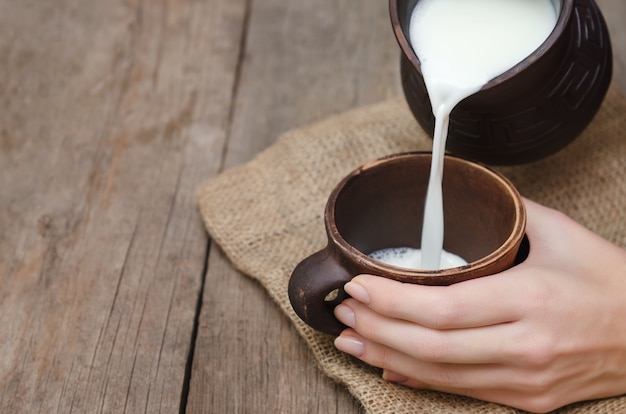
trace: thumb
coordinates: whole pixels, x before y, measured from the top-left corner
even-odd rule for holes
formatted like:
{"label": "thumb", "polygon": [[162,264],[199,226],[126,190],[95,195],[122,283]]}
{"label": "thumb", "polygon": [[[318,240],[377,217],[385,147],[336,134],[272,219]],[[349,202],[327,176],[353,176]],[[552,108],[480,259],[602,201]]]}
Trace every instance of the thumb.
{"label": "thumb", "polygon": [[530,246],[530,252],[526,261],[531,263],[534,262],[542,257],[551,256],[563,248],[567,242],[568,234],[571,233],[572,219],[563,213],[528,199],[523,198],[527,214],[526,234],[528,238]]}

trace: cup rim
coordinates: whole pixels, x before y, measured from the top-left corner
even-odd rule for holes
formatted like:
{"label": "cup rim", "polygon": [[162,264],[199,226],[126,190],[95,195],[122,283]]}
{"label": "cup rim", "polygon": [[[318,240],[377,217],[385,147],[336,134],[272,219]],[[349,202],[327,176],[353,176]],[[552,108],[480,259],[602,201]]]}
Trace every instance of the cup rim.
{"label": "cup rim", "polygon": [[416,278],[421,279],[428,278],[437,279],[458,278],[463,279],[463,275],[475,273],[489,266],[499,259],[509,254],[514,247],[520,244],[525,235],[527,215],[521,195],[509,179],[499,172],[484,164],[446,153],[444,160],[444,175],[446,160],[454,159],[482,171],[501,183],[508,192],[513,200],[515,211],[515,221],[511,234],[499,247],[489,254],[479,259],[457,267],[435,270],[412,269],[390,265],[371,258],[347,242],[340,233],[335,223],[335,206],[338,196],[346,185],[364,172],[393,160],[425,156],[432,157],[432,151],[412,151],[389,155],[366,163],[355,169],[342,179],[332,191],[327,203],[325,213],[325,224],[327,232],[337,248],[347,257],[353,257],[356,262],[373,272],[392,273],[399,279],[409,281]]}
{"label": "cup rim", "polygon": [[[481,91],[489,89],[500,84],[514,76],[540,59],[549,50],[553,48],[561,34],[565,29],[573,10],[573,0],[561,0],[561,9],[554,28],[542,44],[523,60],[503,73],[488,81],[480,90]],[[397,41],[403,54],[410,62],[413,67],[422,75],[420,60],[412,47],[409,40],[402,29],[400,22],[398,10],[398,2],[402,0],[389,0],[389,10],[392,27]]]}

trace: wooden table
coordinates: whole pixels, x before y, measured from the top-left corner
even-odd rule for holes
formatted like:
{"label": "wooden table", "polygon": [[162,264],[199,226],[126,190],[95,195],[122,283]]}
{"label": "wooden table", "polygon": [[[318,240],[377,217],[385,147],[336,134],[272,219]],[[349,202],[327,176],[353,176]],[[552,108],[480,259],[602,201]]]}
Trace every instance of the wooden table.
{"label": "wooden table", "polygon": [[[280,133],[354,107],[400,95],[398,50],[390,28],[386,0],[256,0],[55,0],[0,0],[0,412],[5,413],[253,413],[358,413],[364,411],[345,389],[322,376],[304,342],[258,283],[234,270],[216,245],[209,240],[199,215],[194,195],[197,186],[224,170],[245,162],[274,141]],[[612,27],[617,58],[616,72],[623,87],[626,83],[625,2],[601,1]]]}

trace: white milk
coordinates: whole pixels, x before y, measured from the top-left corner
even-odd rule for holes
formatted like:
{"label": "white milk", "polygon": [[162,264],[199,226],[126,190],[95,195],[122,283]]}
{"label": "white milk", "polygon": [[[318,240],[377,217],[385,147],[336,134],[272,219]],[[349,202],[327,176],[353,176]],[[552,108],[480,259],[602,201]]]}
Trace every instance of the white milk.
{"label": "white milk", "polygon": [[436,119],[433,144],[433,155],[426,201],[422,239],[422,269],[438,269],[443,249],[443,212],[442,189],[443,163],[450,113],[460,101],[478,91],[486,83],[517,64],[539,47],[554,29],[558,16],[557,6],[550,0],[420,0],[413,12],[410,24],[410,41],[421,63],[422,72]]}
{"label": "white milk", "polygon": [[[377,260],[390,265],[411,269],[423,269],[422,264],[422,253],[420,249],[418,249],[407,247],[401,247],[397,248],[388,248],[375,251],[369,254],[370,257]],[[464,259],[456,255],[443,250],[439,266],[440,269],[446,269],[461,266],[467,263]]]}

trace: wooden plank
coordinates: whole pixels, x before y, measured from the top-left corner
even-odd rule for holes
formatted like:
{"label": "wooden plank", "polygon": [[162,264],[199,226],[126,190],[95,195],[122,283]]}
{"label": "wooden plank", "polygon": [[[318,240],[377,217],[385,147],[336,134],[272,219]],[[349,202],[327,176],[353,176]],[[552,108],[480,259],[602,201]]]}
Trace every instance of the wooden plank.
{"label": "wooden plank", "polygon": [[[271,145],[279,134],[291,128],[309,123],[356,106],[379,101],[400,94],[398,62],[399,52],[390,26],[386,2],[377,0],[352,1],[348,0],[317,0],[304,2],[285,0],[264,0],[250,3],[245,50],[241,63],[241,73],[225,163],[227,168],[246,162],[259,151]],[[362,409],[343,387],[335,384],[320,372],[310,352],[286,318],[258,283],[233,270],[221,251],[212,246],[196,347],[187,413],[247,413],[256,412],[279,413],[360,413]]]}
{"label": "wooden plank", "polygon": [[194,192],[199,183],[217,171],[223,151],[243,19],[242,1],[222,0],[199,2],[190,0],[136,1],[61,0],[50,2],[0,0],[0,277],[0,413],[121,412],[175,412],[179,410],[207,248],[207,238],[196,208]]}

